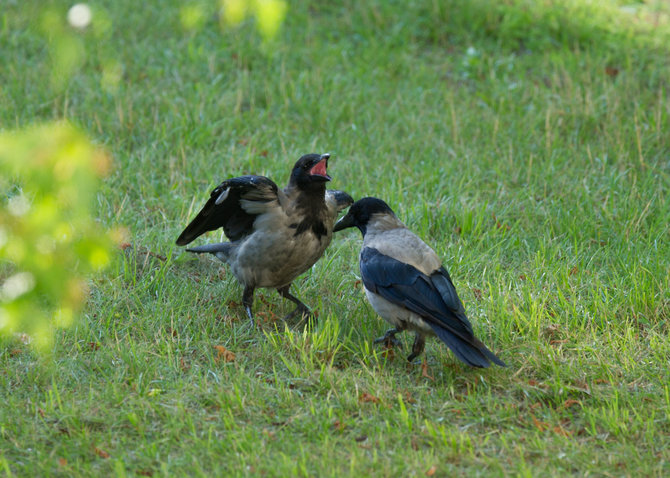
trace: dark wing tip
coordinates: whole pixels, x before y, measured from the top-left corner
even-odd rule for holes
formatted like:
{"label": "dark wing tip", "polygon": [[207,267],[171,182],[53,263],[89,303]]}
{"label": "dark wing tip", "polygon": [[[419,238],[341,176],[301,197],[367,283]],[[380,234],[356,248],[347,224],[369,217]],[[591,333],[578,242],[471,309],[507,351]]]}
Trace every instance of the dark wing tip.
{"label": "dark wing tip", "polygon": [[214,200],[212,197],[196,216],[187,226],[176,240],[176,244],[179,246],[183,246],[188,244],[207,231],[212,229],[207,221],[208,209],[212,207]]}
{"label": "dark wing tip", "polygon": [[458,359],[470,366],[481,368],[488,368],[492,362],[499,366],[506,367],[506,364],[501,360],[480,341],[473,336],[471,341],[467,341],[444,328],[433,323],[429,324],[437,336],[448,346]]}
{"label": "dark wing tip", "polygon": [[486,356],[489,360],[499,366],[503,367],[507,367],[506,363],[499,358],[492,352],[487,348],[485,347],[482,349],[480,349]]}

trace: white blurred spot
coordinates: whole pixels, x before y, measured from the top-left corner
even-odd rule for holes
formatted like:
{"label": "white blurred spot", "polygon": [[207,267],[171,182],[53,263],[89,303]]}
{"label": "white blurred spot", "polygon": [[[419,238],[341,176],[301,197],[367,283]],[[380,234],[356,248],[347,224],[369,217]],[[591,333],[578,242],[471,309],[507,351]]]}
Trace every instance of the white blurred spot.
{"label": "white blurred spot", "polygon": [[28,212],[30,208],[30,204],[27,198],[23,194],[19,194],[10,198],[8,202],[7,208],[10,213],[14,216],[23,216]]}
{"label": "white blurred spot", "polygon": [[32,337],[25,333],[19,333],[14,335],[25,345],[29,345],[32,341],[33,340]]}
{"label": "white blurred spot", "polygon": [[90,8],[87,4],[79,3],[72,6],[69,10],[67,15],[67,19],[71,26],[82,29],[86,27],[90,24],[92,17],[92,13]]}
{"label": "white blurred spot", "polygon": [[35,285],[35,280],[33,275],[28,272],[20,272],[13,275],[6,279],[0,292],[0,297],[5,301],[11,301],[33,289]]}

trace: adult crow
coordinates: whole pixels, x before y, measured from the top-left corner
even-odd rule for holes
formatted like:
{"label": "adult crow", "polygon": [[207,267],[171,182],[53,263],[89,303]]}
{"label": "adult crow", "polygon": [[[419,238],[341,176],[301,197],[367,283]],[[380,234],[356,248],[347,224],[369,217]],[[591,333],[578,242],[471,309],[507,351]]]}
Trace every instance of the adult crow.
{"label": "adult crow", "polygon": [[326,190],[326,182],[331,180],[327,173],[328,154],[306,154],[295,163],[287,186],[282,190],[267,177],[251,175],[228,179],[215,188],[203,208],[177,239],[176,244],[182,246],[188,244],[203,233],[222,227],[229,242],[210,244],[188,248],[187,252],[210,253],[229,265],[236,278],[244,287],[242,302],[253,326],[254,321],[252,311],[253,295],[256,288],[276,288],[280,295],[296,304],[296,309],[285,317],[285,321],[299,313],[305,321],[310,315],[309,309],[289,292],[291,282],[308,269],[321,257],[332,238],[333,226],[339,212],[352,204],[353,200],[347,193],[335,190]]}
{"label": "adult crow", "polygon": [[408,362],[413,360],[424,351],[426,336],[437,335],[463,363],[477,367],[488,367],[492,362],[501,366],[506,365],[474,336],[472,328],[450,277],[436,253],[424,242],[404,225],[385,202],[377,198],[367,197],[355,202],[344,217],[335,224],[334,231],[356,226],[363,234],[363,245],[359,257],[360,271],[367,298],[377,313],[393,325],[376,343],[400,344],[394,335],[406,329],[413,330],[416,334],[411,353],[408,357]]}

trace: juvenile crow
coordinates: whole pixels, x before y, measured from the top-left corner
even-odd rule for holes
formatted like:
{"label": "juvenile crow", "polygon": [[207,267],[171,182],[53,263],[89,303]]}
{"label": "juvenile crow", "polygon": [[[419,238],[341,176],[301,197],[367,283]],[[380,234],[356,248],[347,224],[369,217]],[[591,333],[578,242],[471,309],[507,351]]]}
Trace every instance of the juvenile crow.
{"label": "juvenile crow", "polygon": [[400,221],[385,202],[377,198],[367,197],[355,202],[344,217],[340,219],[334,227],[335,232],[355,225],[363,234],[363,245],[359,257],[360,271],[367,298],[377,313],[395,327],[374,342],[399,343],[394,335],[406,329],[413,330],[416,334],[409,360],[414,360],[424,349],[426,336],[438,336],[463,363],[477,367],[488,367],[491,361],[501,366],[506,365],[474,336],[463,306],[447,271],[434,251]]}
{"label": "juvenile crow", "polygon": [[267,177],[251,175],[228,179],[215,188],[203,208],[177,239],[176,244],[182,246],[188,244],[203,233],[222,227],[229,242],[210,244],[190,248],[186,251],[198,253],[210,253],[229,265],[236,278],[244,287],[242,302],[253,326],[252,306],[254,290],[258,288],[276,288],[280,295],[296,304],[296,309],[286,316],[285,321],[299,313],[305,321],[310,315],[309,309],[289,292],[291,282],[308,269],[321,257],[332,238],[333,226],[339,212],[352,204],[353,200],[347,193],[335,190],[326,190],[326,182],[331,180],[327,173],[328,154],[308,154],[301,157],[294,166],[287,186],[282,190]]}

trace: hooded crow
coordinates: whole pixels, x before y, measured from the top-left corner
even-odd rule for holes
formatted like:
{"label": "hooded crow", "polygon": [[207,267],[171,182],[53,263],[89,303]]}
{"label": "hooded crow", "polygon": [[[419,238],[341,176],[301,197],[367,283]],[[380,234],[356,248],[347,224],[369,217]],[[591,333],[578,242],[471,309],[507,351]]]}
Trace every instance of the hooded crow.
{"label": "hooded crow", "polygon": [[309,309],[289,292],[291,282],[308,269],[321,257],[332,238],[333,226],[339,212],[351,205],[354,201],[346,192],[326,189],[326,182],[331,180],[327,173],[328,154],[306,154],[296,162],[287,185],[283,190],[267,177],[251,175],[225,180],[211,192],[209,200],[177,239],[176,244],[182,246],[188,244],[205,232],[222,228],[229,241],[188,248],[187,252],[210,253],[229,265],[234,275],[244,288],[242,302],[253,325],[252,307],[254,290],[258,288],[275,288],[281,296],[296,304],[296,309],[285,317],[285,321],[299,313],[306,320],[310,315]]}
{"label": "hooded crow", "polygon": [[449,274],[434,251],[399,220],[389,206],[382,200],[370,196],[355,202],[344,217],[335,224],[334,231],[356,226],[363,234],[363,244],[359,258],[361,276],[367,298],[377,313],[395,327],[375,341],[398,344],[395,334],[407,329],[413,330],[416,334],[411,353],[408,358],[410,362],[423,352],[425,345],[425,337],[437,335],[462,362],[474,367],[488,367],[491,362],[501,366],[506,365],[474,336],[472,328]]}

